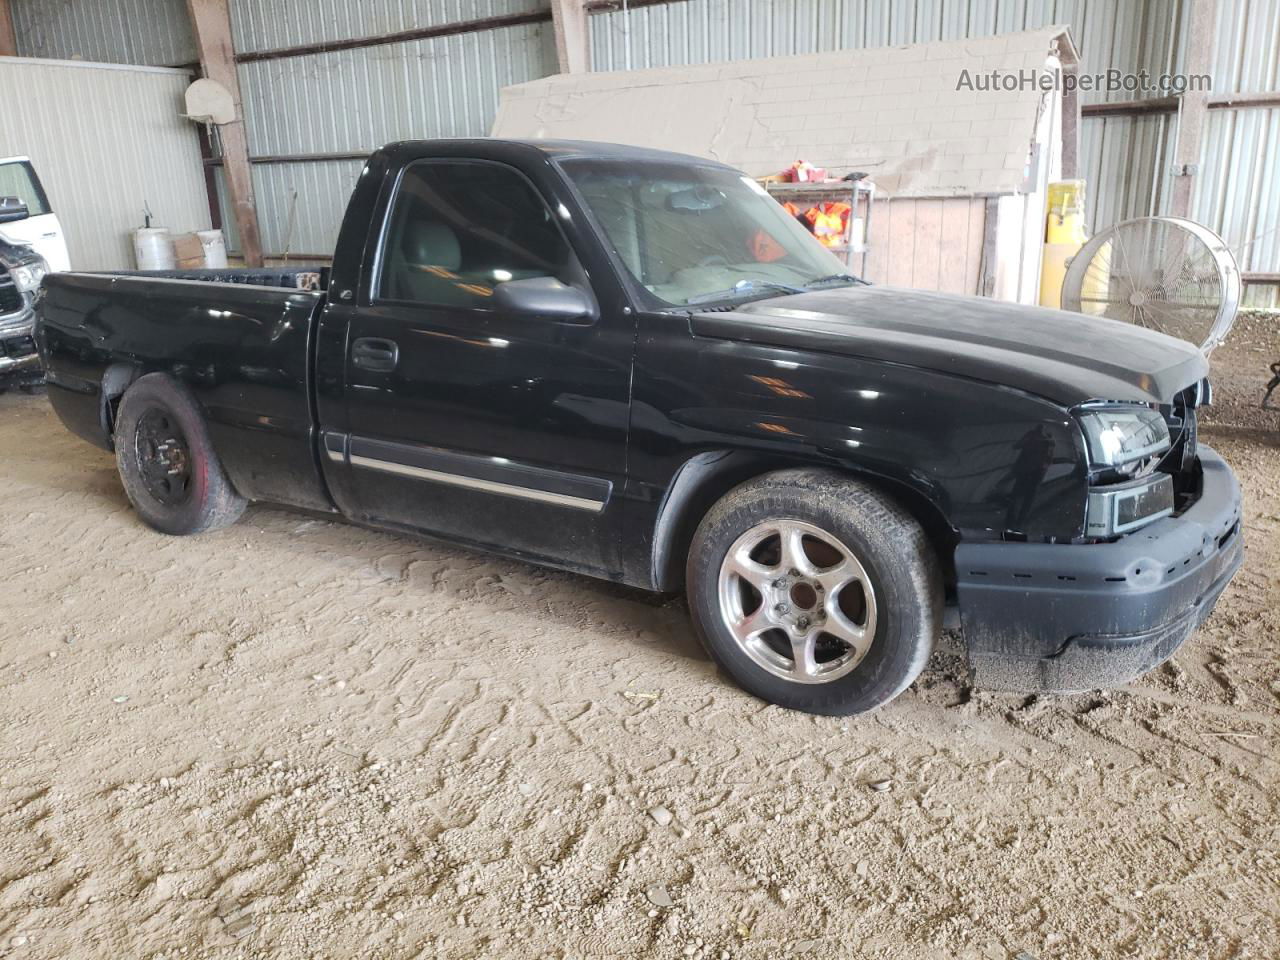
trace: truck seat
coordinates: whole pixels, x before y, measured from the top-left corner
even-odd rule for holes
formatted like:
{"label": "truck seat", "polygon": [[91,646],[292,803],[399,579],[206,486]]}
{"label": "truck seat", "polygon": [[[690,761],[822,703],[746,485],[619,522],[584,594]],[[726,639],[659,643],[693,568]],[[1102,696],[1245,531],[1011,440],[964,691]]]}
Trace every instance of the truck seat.
{"label": "truck seat", "polygon": [[456,232],[445,223],[433,220],[414,220],[405,224],[396,255],[390,266],[394,274],[393,295],[399,299],[450,305],[468,304],[475,296],[459,288],[458,272],[462,264],[461,246]]}
{"label": "truck seat", "polygon": [[456,234],[452,228],[440,221],[416,221],[406,224],[401,246],[407,263],[419,266],[432,266],[455,272],[460,268],[462,259],[460,243]]}

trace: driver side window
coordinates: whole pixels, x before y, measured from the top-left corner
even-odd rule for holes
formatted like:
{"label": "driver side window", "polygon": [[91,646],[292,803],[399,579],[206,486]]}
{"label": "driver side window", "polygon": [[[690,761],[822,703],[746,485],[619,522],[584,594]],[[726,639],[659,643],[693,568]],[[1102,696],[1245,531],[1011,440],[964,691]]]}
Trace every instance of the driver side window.
{"label": "driver side window", "polygon": [[550,276],[570,284],[574,262],[569,246],[541,196],[516,170],[494,163],[466,161],[418,161],[404,170],[394,198],[389,223],[384,235],[377,299],[485,310],[497,284],[510,280]]}

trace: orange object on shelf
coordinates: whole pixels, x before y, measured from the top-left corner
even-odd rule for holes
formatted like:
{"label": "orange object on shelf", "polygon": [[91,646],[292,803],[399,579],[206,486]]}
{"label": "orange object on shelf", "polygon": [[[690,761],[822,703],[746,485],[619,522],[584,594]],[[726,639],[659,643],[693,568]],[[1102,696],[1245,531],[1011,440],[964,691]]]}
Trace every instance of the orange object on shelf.
{"label": "orange object on shelf", "polygon": [[806,212],[805,216],[815,236],[826,246],[837,246],[843,243],[847,233],[849,219],[852,213],[851,205],[840,202],[823,202],[812,207]]}

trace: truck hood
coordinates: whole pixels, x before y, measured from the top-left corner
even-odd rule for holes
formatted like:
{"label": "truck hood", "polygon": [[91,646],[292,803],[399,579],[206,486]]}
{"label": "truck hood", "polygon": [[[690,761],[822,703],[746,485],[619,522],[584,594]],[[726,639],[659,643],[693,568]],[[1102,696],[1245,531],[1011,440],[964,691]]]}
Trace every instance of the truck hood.
{"label": "truck hood", "polygon": [[697,313],[690,318],[694,336],[741,341],[905,364],[1014,388],[1069,406],[1093,400],[1169,403],[1175,394],[1207,375],[1207,361],[1200,351],[1184,341],[1125,323],[1058,310],[1017,305],[993,300],[874,285],[862,285],[754,301],[729,311]]}

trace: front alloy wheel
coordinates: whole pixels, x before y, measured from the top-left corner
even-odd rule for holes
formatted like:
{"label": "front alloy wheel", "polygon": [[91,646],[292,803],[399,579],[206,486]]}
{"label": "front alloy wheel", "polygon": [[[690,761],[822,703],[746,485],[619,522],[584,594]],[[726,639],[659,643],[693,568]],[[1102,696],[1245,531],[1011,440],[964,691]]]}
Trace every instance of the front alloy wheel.
{"label": "front alloy wheel", "polygon": [[778,677],[798,683],[825,683],[844,677],[864,659],[875,637],[877,614],[875,593],[867,572],[847,545],[813,524],[792,518],[759,523],[742,534],[726,552],[719,576],[720,612],[724,623],[741,650],[759,666]]}
{"label": "front alloy wheel", "polygon": [[732,489],[707,512],[693,537],[686,569],[686,586],[695,627],[707,651],[743,688],[772,703],[813,713],[843,715],[874,709],[902,692],[924,668],[941,627],[943,588],[938,556],[920,524],[905,508],[878,490],[846,474],[824,469],[789,469],[766,474]]}

